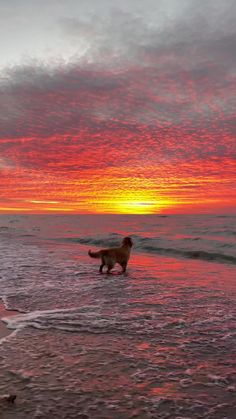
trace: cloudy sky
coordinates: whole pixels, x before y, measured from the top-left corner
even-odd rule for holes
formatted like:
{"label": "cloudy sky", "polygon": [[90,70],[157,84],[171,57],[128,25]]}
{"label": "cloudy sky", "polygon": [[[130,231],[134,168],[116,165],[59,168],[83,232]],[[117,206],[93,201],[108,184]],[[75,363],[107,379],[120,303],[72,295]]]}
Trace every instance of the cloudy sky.
{"label": "cloudy sky", "polygon": [[236,0],[121,0],[52,0],[0,0],[0,212],[73,212],[176,213],[201,212],[216,213],[235,212],[236,204],[236,123],[235,119],[236,99]]}

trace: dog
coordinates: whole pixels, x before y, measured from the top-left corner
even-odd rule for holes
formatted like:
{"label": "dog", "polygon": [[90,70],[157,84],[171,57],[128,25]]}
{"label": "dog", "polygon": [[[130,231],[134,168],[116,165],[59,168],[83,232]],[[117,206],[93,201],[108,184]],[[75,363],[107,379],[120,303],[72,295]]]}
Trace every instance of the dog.
{"label": "dog", "polygon": [[92,258],[96,258],[101,259],[101,264],[99,270],[100,273],[104,272],[103,271],[103,267],[106,266],[108,275],[115,265],[117,262],[122,268],[122,273],[126,272],[127,265],[130,257],[131,249],[133,245],[132,239],[129,237],[125,237],[122,242],[121,247],[102,249],[96,252],[92,252],[91,250],[88,251],[88,255]]}

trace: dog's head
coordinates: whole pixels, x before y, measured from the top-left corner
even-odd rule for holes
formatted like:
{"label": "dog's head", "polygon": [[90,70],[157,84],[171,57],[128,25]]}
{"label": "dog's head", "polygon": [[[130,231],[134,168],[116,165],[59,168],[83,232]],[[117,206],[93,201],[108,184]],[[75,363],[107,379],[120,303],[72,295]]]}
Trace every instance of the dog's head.
{"label": "dog's head", "polygon": [[132,247],[133,246],[133,242],[131,238],[129,237],[125,237],[122,242],[122,244],[127,246]]}

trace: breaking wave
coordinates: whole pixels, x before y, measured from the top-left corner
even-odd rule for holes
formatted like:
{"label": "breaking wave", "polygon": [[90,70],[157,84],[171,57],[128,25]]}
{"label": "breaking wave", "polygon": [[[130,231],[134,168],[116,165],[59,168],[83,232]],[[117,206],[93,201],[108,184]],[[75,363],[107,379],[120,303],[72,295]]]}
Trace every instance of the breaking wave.
{"label": "breaking wave", "polygon": [[[131,235],[134,242],[135,249],[145,252],[177,257],[180,257],[210,261],[223,263],[236,264],[236,255],[232,254],[227,254],[222,250],[225,248],[230,248],[230,250],[235,251],[235,247],[232,244],[222,243],[213,240],[210,242],[201,238],[191,237],[193,238],[185,238],[172,240],[170,239],[154,238],[144,237],[136,235]],[[111,247],[119,245],[123,237],[122,235],[116,233],[112,233],[106,236],[82,237],[74,237],[66,238],[66,240],[81,244],[107,247]]]}

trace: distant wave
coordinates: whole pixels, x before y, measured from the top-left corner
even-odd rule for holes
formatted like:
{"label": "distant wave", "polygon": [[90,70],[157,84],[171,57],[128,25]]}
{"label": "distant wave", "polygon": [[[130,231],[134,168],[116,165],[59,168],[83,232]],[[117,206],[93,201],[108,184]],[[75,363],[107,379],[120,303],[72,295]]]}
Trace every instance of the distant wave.
{"label": "distant wave", "polygon": [[77,237],[67,238],[64,240],[69,241],[70,241],[82,244],[91,244],[97,246],[118,246],[123,238],[124,237],[116,233],[112,233],[107,236],[103,237]]}
{"label": "distant wave", "polygon": [[236,257],[219,253],[214,252],[210,252],[202,250],[184,250],[169,248],[164,248],[158,247],[154,248],[150,248],[147,246],[145,250],[147,251],[161,253],[159,254],[174,255],[189,258],[210,261],[215,261],[223,263],[229,263],[236,264]]}
{"label": "distant wave", "polygon": [[[212,251],[201,249],[187,249],[181,248],[181,243],[184,242],[180,240],[176,240],[176,247],[171,247],[167,245],[163,245],[163,239],[143,237],[135,235],[131,235],[134,241],[135,245],[135,249],[149,253],[155,253],[170,256],[174,256],[209,261],[213,261],[217,262],[224,263],[236,264],[236,256],[224,254],[219,251],[214,251],[214,248]],[[98,246],[100,247],[117,246],[119,245],[123,236],[116,233],[112,233],[105,237],[81,237],[67,238],[66,240],[82,244]],[[196,242],[196,238],[193,238],[189,241]],[[224,244],[221,245],[224,247]]]}

